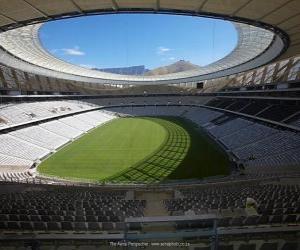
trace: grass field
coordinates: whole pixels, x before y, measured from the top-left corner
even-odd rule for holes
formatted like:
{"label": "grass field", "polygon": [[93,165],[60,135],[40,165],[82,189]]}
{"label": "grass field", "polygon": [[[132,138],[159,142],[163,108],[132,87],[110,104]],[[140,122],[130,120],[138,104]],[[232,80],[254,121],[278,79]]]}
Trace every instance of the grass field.
{"label": "grass field", "polygon": [[77,178],[98,181],[121,182],[157,182],[166,179],[177,179],[200,178],[215,175],[223,175],[228,173],[229,166],[229,162],[225,154],[208,138],[204,135],[190,122],[180,118],[168,117],[169,118],[142,117],[140,118],[122,118],[116,119],[102,126],[97,128],[68,145],[63,148],[42,162],[38,167],[39,173],[66,178]]}

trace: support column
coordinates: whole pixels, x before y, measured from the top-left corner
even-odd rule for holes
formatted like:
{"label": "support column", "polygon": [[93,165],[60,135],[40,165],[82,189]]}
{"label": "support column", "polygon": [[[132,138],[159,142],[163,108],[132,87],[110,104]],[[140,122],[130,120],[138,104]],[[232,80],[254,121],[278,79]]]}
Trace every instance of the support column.
{"label": "support column", "polygon": [[17,88],[20,92],[21,90],[21,86],[17,76],[16,70],[12,68],[11,71],[12,69],[12,75],[15,82],[17,86]]}
{"label": "support column", "polygon": [[257,70],[254,70],[253,72],[251,81],[250,81],[252,85],[254,84],[257,72]]}
{"label": "support column", "polygon": [[34,77],[36,81],[36,82],[39,87],[41,91],[45,90],[44,86],[42,84],[38,75],[34,75]]}
{"label": "support column", "polygon": [[8,88],[8,85],[4,77],[3,70],[4,69],[0,68],[0,81],[2,84],[2,88]]}
{"label": "support column", "polygon": [[33,91],[34,89],[34,88],[31,81],[30,80],[30,79],[27,72],[24,72],[25,78],[25,84],[27,88],[27,90]]}
{"label": "support column", "polygon": [[274,70],[272,76],[271,84],[272,83],[273,83],[277,81],[277,75],[279,71],[279,68],[280,64],[278,61],[275,65]]}
{"label": "support column", "polygon": [[268,70],[268,66],[265,66],[263,70],[262,75],[260,82],[260,84],[264,84],[265,82],[266,75]]}
{"label": "support column", "polygon": [[290,72],[290,71],[294,65],[295,66],[299,61],[299,60],[294,61],[296,62],[292,61],[295,59],[293,58],[289,59],[289,60],[284,71],[283,76],[283,81],[288,81],[288,76]]}

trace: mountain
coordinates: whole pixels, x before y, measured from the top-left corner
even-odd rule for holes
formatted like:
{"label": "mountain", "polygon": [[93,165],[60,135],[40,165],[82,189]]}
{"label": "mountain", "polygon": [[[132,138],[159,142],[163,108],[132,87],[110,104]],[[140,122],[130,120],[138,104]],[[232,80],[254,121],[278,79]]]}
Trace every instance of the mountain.
{"label": "mountain", "polygon": [[200,68],[200,66],[193,64],[188,61],[182,60],[180,60],[172,64],[165,66],[159,67],[155,69],[149,71],[144,74],[148,76],[162,75],[167,74],[180,72],[190,70],[196,69]]}
{"label": "mountain", "polygon": [[150,70],[146,69],[144,65],[134,66],[129,67],[111,68],[106,68],[100,69],[96,68],[92,69],[94,70],[111,73],[129,75],[139,75],[152,76],[163,75],[167,74],[180,72],[189,70],[198,69],[200,66],[193,64],[188,61],[183,60],[179,60],[179,61],[169,65],[156,68],[157,69]]}
{"label": "mountain", "polygon": [[115,68],[108,68],[100,69],[94,68],[93,70],[101,71],[103,72],[119,74],[130,75],[143,75],[150,70],[146,69],[144,65],[140,65],[138,66],[125,67]]}

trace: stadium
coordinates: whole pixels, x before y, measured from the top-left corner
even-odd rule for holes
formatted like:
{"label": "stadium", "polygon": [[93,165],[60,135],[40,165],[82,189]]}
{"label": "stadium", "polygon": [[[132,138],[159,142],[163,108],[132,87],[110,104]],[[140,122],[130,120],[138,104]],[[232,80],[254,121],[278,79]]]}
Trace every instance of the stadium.
{"label": "stadium", "polygon": [[[298,0],[118,0],[0,0],[0,246],[0,250],[41,249],[57,250],[66,249],[158,249],[225,250],[296,250],[300,249],[300,5]],[[71,49],[64,48],[50,53],[42,39],[46,25],[62,21],[123,14],[138,14],[153,15],[154,19],[161,15],[208,19],[229,23],[236,35],[236,44],[227,54],[201,67],[196,67],[181,60],[173,64],[186,70],[166,71],[172,67],[158,68],[165,73],[137,67],[99,69],[64,60],[54,53],[72,53],[79,56],[84,54],[77,46]],[[167,55],[172,49],[159,47],[158,56]],[[56,31],[55,38],[62,40],[63,34]],[[158,37],[163,34],[147,32]],[[118,56],[110,53],[109,58]],[[216,50],[214,40],[212,50]],[[144,73],[136,74],[141,69]]]}

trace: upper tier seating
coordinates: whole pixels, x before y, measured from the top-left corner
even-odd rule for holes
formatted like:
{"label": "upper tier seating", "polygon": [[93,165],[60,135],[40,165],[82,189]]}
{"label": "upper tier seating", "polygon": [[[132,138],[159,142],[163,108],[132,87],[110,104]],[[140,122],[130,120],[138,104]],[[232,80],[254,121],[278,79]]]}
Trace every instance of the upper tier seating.
{"label": "upper tier seating", "polygon": [[201,126],[204,126],[209,122],[223,115],[223,113],[215,111],[209,109],[201,108],[192,108],[190,111],[183,115],[187,118],[191,120],[197,124]]}
{"label": "upper tier seating", "polygon": [[3,106],[0,110],[0,128],[2,128],[27,122],[39,120],[44,118],[48,118],[52,117],[76,112],[90,109],[96,106],[86,103],[79,102],[73,101],[45,101],[43,102],[38,102],[22,103],[10,105]]}
{"label": "upper tier seating", "polygon": [[287,123],[294,126],[299,127],[300,127],[300,111],[298,112],[297,113],[297,114],[291,118],[287,120]]}
{"label": "upper tier seating", "polygon": [[62,136],[64,136],[71,139],[74,138],[78,137],[82,132],[82,131],[67,125],[64,123],[60,121],[49,121],[51,122],[43,123],[40,126],[44,129]]}
{"label": "upper tier seating", "polygon": [[[208,102],[207,105],[212,107],[221,108],[228,110],[242,113],[255,116],[273,121],[287,123],[296,126],[300,127],[300,125],[296,122],[300,120],[299,119],[300,106],[296,103],[292,104],[288,103],[289,104],[283,104],[273,103],[274,101],[266,99],[267,100],[259,99],[237,99],[219,98],[215,98]],[[222,103],[226,103],[226,105],[221,105]]]}
{"label": "upper tier seating", "polygon": [[259,114],[259,118],[260,117],[276,121],[280,121],[279,122],[283,120],[296,112],[300,111],[300,107],[297,105],[272,105],[272,106]]}
{"label": "upper tier seating", "polygon": [[124,107],[106,108],[107,111],[119,113],[123,115],[142,116],[181,116],[186,110],[187,109],[183,106],[140,106],[136,107]]}
{"label": "upper tier seating", "polygon": [[87,123],[81,120],[80,120],[78,116],[69,116],[71,117],[66,117],[59,120],[60,121],[65,124],[69,126],[73,126],[76,129],[82,131],[86,131],[94,127],[93,126],[93,125]]}
{"label": "upper tier seating", "polygon": [[260,112],[264,109],[269,107],[269,105],[264,104],[266,103],[260,102],[249,102],[249,104],[244,106],[244,108],[242,108],[239,112],[251,115],[255,115]]}
{"label": "upper tier seating", "polygon": [[247,104],[248,106],[249,104],[247,101],[243,100],[238,100],[234,102],[229,106],[226,108],[233,111],[237,111],[237,112],[245,108],[246,108]]}

